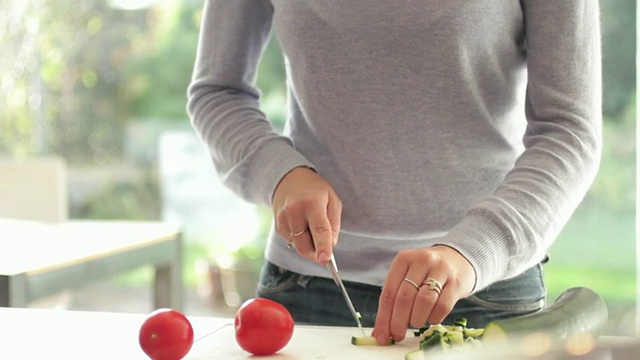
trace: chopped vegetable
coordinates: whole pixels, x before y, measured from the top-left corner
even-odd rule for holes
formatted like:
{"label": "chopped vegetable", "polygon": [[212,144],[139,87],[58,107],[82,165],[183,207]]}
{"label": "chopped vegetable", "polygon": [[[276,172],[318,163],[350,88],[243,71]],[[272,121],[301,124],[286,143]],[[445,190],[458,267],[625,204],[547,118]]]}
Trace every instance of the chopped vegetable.
{"label": "chopped vegetable", "polygon": [[410,352],[405,355],[405,360],[424,360],[426,359],[425,352],[421,350],[415,350]]}
{"label": "chopped vegetable", "polygon": [[608,312],[604,300],[595,292],[587,288],[579,287],[569,289],[563,292],[550,307],[535,313],[510,319],[493,321],[484,328],[469,328],[466,318],[455,319],[452,325],[436,324],[421,328],[414,332],[415,337],[420,337],[420,349],[409,352],[405,356],[405,360],[423,360],[428,358],[427,353],[433,350],[447,351],[458,347],[469,346],[473,348],[482,348],[484,343],[511,339],[529,333],[540,332],[549,336],[552,341],[563,341],[572,335],[579,333],[588,333],[597,336],[607,322]]}
{"label": "chopped vegetable", "polygon": [[415,336],[420,337],[420,349],[411,352],[405,355],[405,360],[418,360],[426,358],[426,353],[433,350],[448,350],[457,347],[469,346],[476,347],[481,347],[482,345],[478,338],[482,336],[484,329],[467,328],[467,321],[464,317],[455,320],[453,325],[436,324],[421,328],[413,333]]}
{"label": "chopped vegetable", "polygon": [[459,318],[454,320],[454,325],[459,326],[463,328],[467,326],[467,319],[465,318]]}
{"label": "chopped vegetable", "polygon": [[[351,343],[354,345],[362,346],[367,345],[379,345],[375,337],[371,336],[362,337],[352,336]],[[395,342],[394,340],[390,338],[388,343],[380,345],[381,346],[393,345]]]}

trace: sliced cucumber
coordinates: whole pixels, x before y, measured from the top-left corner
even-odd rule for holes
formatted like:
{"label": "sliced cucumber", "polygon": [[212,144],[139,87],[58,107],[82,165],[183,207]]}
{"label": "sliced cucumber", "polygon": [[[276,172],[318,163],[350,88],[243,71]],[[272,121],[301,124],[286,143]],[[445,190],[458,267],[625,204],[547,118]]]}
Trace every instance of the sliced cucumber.
{"label": "sliced cucumber", "polygon": [[464,328],[464,327],[457,325],[439,325],[442,326],[448,331],[461,332],[462,332]]}
{"label": "sliced cucumber", "polygon": [[452,344],[460,344],[464,342],[464,336],[462,328],[460,331],[448,331],[446,334],[447,340]]}
{"label": "sliced cucumber", "polygon": [[464,328],[462,331],[465,338],[477,338],[483,335],[484,331],[483,327],[478,329],[474,328]]}
{"label": "sliced cucumber", "polygon": [[441,348],[445,345],[445,340],[446,342],[445,336],[446,332],[440,332],[439,330],[435,330],[431,335],[427,337],[420,341],[420,349],[424,351],[431,349],[436,347]]}
{"label": "sliced cucumber", "polygon": [[608,310],[606,304],[602,298],[592,290],[584,287],[574,287],[563,292],[550,307],[535,313],[515,318],[491,322],[484,328],[483,342],[494,341],[507,341],[511,338],[528,334],[526,333],[541,332],[547,334],[552,341],[561,341],[574,334],[585,332],[597,336],[608,321]]}
{"label": "sliced cucumber", "polygon": [[[435,325],[431,325],[421,332],[418,336],[420,336],[421,340],[427,338],[432,337],[433,333],[437,331],[441,333],[445,333],[450,330],[446,327],[450,326],[445,326],[441,324],[433,324]],[[452,329],[454,327],[452,326],[451,326]]]}
{"label": "sliced cucumber", "polygon": [[455,326],[459,326],[463,328],[465,328],[467,325],[467,319],[465,318],[458,318],[454,320],[454,324]]}
{"label": "sliced cucumber", "polygon": [[351,340],[351,344],[360,346],[373,345],[386,346],[395,344],[394,340],[390,338],[388,343],[380,345],[377,341],[375,337],[371,336],[367,336],[363,337],[352,336]]}
{"label": "sliced cucumber", "polygon": [[415,350],[405,354],[405,360],[426,360],[427,358],[425,352],[422,350]]}
{"label": "sliced cucumber", "polygon": [[415,336],[420,338],[419,350],[415,350],[410,352],[405,355],[405,360],[421,360],[429,358],[428,353],[432,351],[442,351],[446,352],[458,348],[465,348],[482,349],[482,343],[478,338],[482,336],[484,329],[467,328],[467,318],[459,318],[454,321],[454,324],[450,325],[436,324],[423,327],[413,333]]}

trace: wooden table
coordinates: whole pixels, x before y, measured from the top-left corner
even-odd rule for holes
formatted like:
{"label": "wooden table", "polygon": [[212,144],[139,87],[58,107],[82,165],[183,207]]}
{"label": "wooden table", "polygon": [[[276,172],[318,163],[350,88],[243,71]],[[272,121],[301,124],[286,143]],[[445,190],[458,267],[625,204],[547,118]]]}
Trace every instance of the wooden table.
{"label": "wooden table", "polygon": [[30,301],[65,290],[88,284],[98,279],[117,275],[148,264],[155,268],[154,292],[155,308],[170,307],[178,310],[182,309],[183,284],[182,279],[182,243],[179,229],[174,225],[160,222],[144,221],[70,221],[58,223],[47,223],[0,218],[0,307],[26,307]]}
{"label": "wooden table", "polygon": [[[12,308],[0,308],[0,359],[20,360],[25,359],[90,359],[95,360],[106,359],[149,360],[138,345],[138,331],[147,314],[69,311],[63,310]],[[409,334],[406,340],[392,346],[355,346],[350,344],[350,337],[359,333],[357,328],[303,326],[295,325],[291,341],[279,353],[261,359],[291,360],[296,359],[329,360],[403,360],[405,355],[418,346],[417,339]],[[184,360],[241,359],[256,359],[237,345],[234,335],[233,319],[209,317],[189,317],[194,330],[194,345]],[[628,360],[637,359],[640,343],[627,341],[618,345],[601,346],[589,355],[575,356],[568,355],[564,352],[550,352],[545,356],[527,357],[518,352],[485,350],[472,353],[459,352],[446,354],[429,354],[428,360],[562,360],[566,359],[585,360]]]}

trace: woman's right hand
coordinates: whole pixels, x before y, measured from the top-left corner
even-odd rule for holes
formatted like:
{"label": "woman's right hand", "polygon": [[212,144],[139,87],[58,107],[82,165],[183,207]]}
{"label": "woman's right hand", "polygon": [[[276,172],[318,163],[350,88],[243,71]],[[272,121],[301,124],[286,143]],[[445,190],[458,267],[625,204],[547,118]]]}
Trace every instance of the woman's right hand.
{"label": "woman's right hand", "polygon": [[333,247],[337,244],[342,208],[342,204],[331,185],[314,171],[305,167],[298,167],[286,174],[279,183],[274,192],[272,204],[275,222],[275,228],[278,234],[287,241],[289,246],[294,247],[300,255],[312,261],[324,265],[330,261]]}

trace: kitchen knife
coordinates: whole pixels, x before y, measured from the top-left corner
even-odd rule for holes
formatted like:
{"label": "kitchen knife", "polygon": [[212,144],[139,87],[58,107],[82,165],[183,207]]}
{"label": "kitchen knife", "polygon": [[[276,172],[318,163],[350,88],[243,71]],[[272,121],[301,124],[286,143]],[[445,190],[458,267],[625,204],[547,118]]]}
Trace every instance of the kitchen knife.
{"label": "kitchen knife", "polygon": [[362,333],[363,337],[366,337],[361,321],[359,314],[357,313],[344,285],[338,273],[338,271],[334,256],[332,254],[330,262],[325,265],[331,274],[337,286],[340,288],[346,302],[350,310],[350,311],[356,322],[358,327]]}

